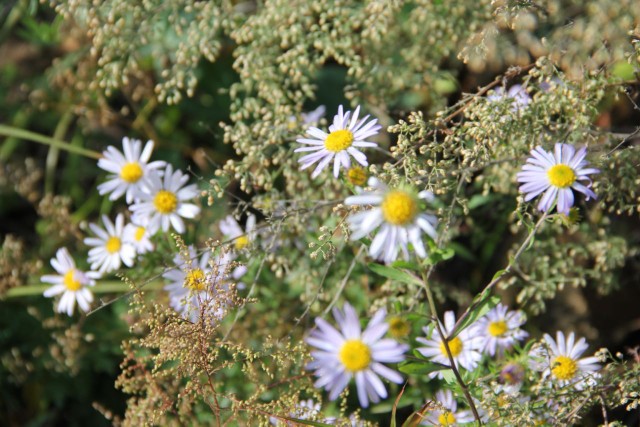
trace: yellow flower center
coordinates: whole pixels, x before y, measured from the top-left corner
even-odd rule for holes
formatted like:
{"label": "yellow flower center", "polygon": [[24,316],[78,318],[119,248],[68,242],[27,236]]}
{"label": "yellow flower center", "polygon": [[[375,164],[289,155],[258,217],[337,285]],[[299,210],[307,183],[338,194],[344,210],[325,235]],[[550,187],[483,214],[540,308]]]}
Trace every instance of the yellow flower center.
{"label": "yellow flower center", "polygon": [[578,369],[577,363],[572,359],[566,356],[559,356],[553,361],[551,370],[554,376],[560,380],[569,380],[575,377]]}
{"label": "yellow flower center", "polygon": [[454,414],[448,411],[439,415],[438,420],[440,426],[454,426],[456,421]]}
{"label": "yellow flower center", "polygon": [[574,172],[569,166],[562,164],[558,164],[551,167],[547,172],[550,184],[559,188],[564,188],[568,187],[572,185],[576,179],[576,176]]}
{"label": "yellow flower center", "polygon": [[353,372],[360,371],[368,367],[371,361],[371,352],[369,347],[359,339],[355,339],[353,340],[347,340],[342,346],[339,352],[339,358],[346,370]]}
{"label": "yellow flower center", "polygon": [[[453,357],[457,356],[461,353],[463,348],[463,344],[459,337],[455,337],[455,338],[449,341],[448,342],[449,349]],[[444,342],[443,340],[440,345],[440,349],[442,354],[447,358],[448,356]]]}
{"label": "yellow flower center", "polygon": [[491,322],[488,327],[488,330],[489,334],[495,337],[499,337],[503,335],[508,329],[506,322],[502,320],[499,321]]}
{"label": "yellow flower center", "polygon": [[354,140],[354,135],[348,130],[344,129],[331,132],[325,140],[324,144],[326,149],[333,152],[339,152],[344,150],[351,146]]}
{"label": "yellow flower center", "polygon": [[138,181],[143,175],[143,171],[140,165],[136,162],[132,162],[124,165],[120,171],[120,175],[121,179],[128,183],[134,183]]}
{"label": "yellow flower center", "polygon": [[238,251],[246,247],[249,243],[249,238],[245,235],[236,238],[234,242],[235,247]]}
{"label": "yellow flower center", "polygon": [[146,230],[145,227],[140,226],[138,227],[137,227],[135,232],[134,237],[136,241],[141,241],[144,236]]}
{"label": "yellow flower center", "polygon": [[186,287],[192,290],[201,291],[205,289],[206,276],[202,269],[197,268],[188,272],[186,276],[185,283]]}
{"label": "yellow flower center", "polygon": [[112,254],[116,253],[120,250],[121,246],[121,240],[117,237],[110,237],[107,241],[105,246],[108,252]]}
{"label": "yellow flower center", "polygon": [[405,320],[399,317],[392,317],[389,322],[389,331],[391,335],[395,338],[400,338],[404,337],[408,335],[410,331],[410,327],[409,323]]}
{"label": "yellow flower center", "polygon": [[388,193],[383,200],[381,206],[384,219],[389,223],[396,225],[404,225],[410,223],[416,216],[418,208],[416,201],[409,193],[400,190],[396,190]]}
{"label": "yellow flower center", "polygon": [[359,166],[354,166],[349,169],[347,173],[347,178],[350,183],[357,186],[362,186],[366,183],[368,175],[367,171],[363,168]]}
{"label": "yellow flower center", "polygon": [[159,190],[154,199],[154,205],[158,212],[162,214],[168,214],[174,212],[177,206],[178,201],[176,195],[170,191],[164,190]]}
{"label": "yellow flower center", "polygon": [[74,269],[70,269],[64,276],[63,278],[63,282],[66,287],[69,291],[78,291],[82,286],[81,282],[75,279],[75,271]]}

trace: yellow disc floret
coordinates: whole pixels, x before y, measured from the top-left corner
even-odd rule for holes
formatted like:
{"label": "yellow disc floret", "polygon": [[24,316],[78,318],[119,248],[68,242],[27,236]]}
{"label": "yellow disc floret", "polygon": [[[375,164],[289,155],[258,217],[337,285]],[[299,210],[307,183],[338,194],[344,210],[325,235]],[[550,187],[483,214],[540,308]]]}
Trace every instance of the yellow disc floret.
{"label": "yellow disc floret", "polygon": [[[448,345],[452,356],[455,357],[461,353],[463,349],[463,344],[459,337],[456,337],[448,341]],[[448,356],[445,346],[444,341],[440,345],[440,349],[442,354],[447,358]]]}
{"label": "yellow disc floret", "polygon": [[107,241],[105,245],[107,251],[112,254],[116,253],[120,250],[121,246],[121,242],[120,238],[113,236],[107,240]]}
{"label": "yellow disc floret", "polygon": [[206,276],[202,269],[197,268],[188,272],[185,279],[185,284],[187,288],[197,291],[201,291],[205,289]]}
{"label": "yellow disc floret", "polygon": [[566,188],[572,185],[576,179],[576,175],[572,169],[568,166],[564,164],[558,164],[551,167],[547,172],[550,184],[556,187],[561,188]]}
{"label": "yellow disc floret", "polygon": [[363,168],[359,166],[353,166],[348,170],[347,174],[347,178],[350,183],[357,186],[362,186],[366,183],[368,175],[367,171]]}
{"label": "yellow disc floret", "polygon": [[234,242],[234,243],[236,250],[240,250],[246,247],[249,243],[249,239],[246,235],[242,235],[242,236],[237,237]]}
{"label": "yellow disc floret", "polygon": [[400,338],[404,337],[408,335],[410,331],[410,327],[409,322],[399,317],[394,317],[389,320],[389,333],[395,338]]}
{"label": "yellow disc floret", "polygon": [[146,231],[145,227],[139,226],[138,228],[137,226],[134,236],[135,240],[138,241],[142,240]]}
{"label": "yellow disc floret", "polygon": [[384,219],[389,223],[396,225],[405,225],[413,221],[418,211],[418,207],[415,198],[407,192],[399,190],[394,190],[387,193],[382,202],[381,207]]}
{"label": "yellow disc floret", "polygon": [[126,163],[122,168],[120,172],[120,176],[122,180],[128,183],[135,183],[140,180],[143,175],[143,171],[140,165],[136,162],[132,162],[130,163]]}
{"label": "yellow disc floret", "polygon": [[455,426],[456,420],[454,414],[448,411],[446,411],[439,415],[438,420],[439,425],[442,426]]}
{"label": "yellow disc floret", "polygon": [[63,277],[63,282],[66,288],[70,291],[78,291],[82,286],[81,282],[75,279],[75,270],[73,269],[68,270]]}
{"label": "yellow disc floret", "polygon": [[495,337],[499,337],[503,335],[507,332],[508,328],[507,323],[503,320],[499,320],[501,321],[495,321],[490,323],[488,327],[488,330],[489,334]]}
{"label": "yellow disc floret", "polygon": [[328,151],[337,152],[343,151],[351,146],[354,140],[354,136],[350,131],[346,129],[332,131],[327,137],[324,142],[325,147]]}
{"label": "yellow disc floret", "polygon": [[553,361],[551,371],[554,376],[560,380],[569,380],[574,378],[577,372],[578,368],[576,361],[566,356],[559,356]]}
{"label": "yellow disc floret", "polygon": [[154,205],[158,212],[162,214],[169,214],[175,211],[177,207],[178,200],[175,194],[169,191],[165,190],[159,190],[154,199]]}
{"label": "yellow disc floret", "polygon": [[346,370],[352,372],[360,371],[367,368],[371,361],[371,352],[369,346],[357,338],[352,340],[347,340],[342,346],[339,352],[339,358]]}

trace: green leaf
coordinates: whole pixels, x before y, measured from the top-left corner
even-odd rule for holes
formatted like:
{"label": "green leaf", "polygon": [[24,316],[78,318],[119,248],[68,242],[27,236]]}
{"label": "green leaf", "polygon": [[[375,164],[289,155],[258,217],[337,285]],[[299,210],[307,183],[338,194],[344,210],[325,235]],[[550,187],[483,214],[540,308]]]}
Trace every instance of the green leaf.
{"label": "green leaf", "polygon": [[296,423],[296,424],[320,427],[332,427],[332,424],[328,424],[320,422],[301,419],[281,416],[277,418],[282,419]]}
{"label": "green leaf", "polygon": [[398,364],[398,370],[406,374],[411,375],[427,375],[433,372],[440,371],[438,370],[448,369],[448,367],[444,365],[428,362],[418,362],[406,361]]}
{"label": "green leaf", "polygon": [[443,370],[442,373],[444,379],[447,384],[456,384],[457,380],[454,373],[452,369],[446,369],[448,370]]}
{"label": "green leaf", "polygon": [[[472,301],[472,305],[476,304],[476,308],[472,309],[464,320],[456,329],[449,339],[451,339],[458,335],[459,333],[467,327],[472,324],[478,319],[483,316],[489,311],[493,308],[501,301],[500,297],[492,295],[485,298],[478,303]],[[481,293],[478,297],[482,297]]]}
{"label": "green leaf", "polygon": [[420,267],[419,265],[415,263],[402,260],[399,260],[392,263],[391,267],[395,268],[406,269],[416,271],[420,271]]}
{"label": "green leaf", "polygon": [[447,248],[441,249],[435,248],[437,249],[432,249],[428,257],[425,261],[426,264],[436,264],[439,262],[447,260],[453,257],[455,254],[454,248],[448,247]]}
{"label": "green leaf", "polygon": [[374,263],[371,263],[367,265],[373,272],[381,276],[404,283],[422,285],[422,281],[418,278],[406,272],[396,269],[395,268]]}

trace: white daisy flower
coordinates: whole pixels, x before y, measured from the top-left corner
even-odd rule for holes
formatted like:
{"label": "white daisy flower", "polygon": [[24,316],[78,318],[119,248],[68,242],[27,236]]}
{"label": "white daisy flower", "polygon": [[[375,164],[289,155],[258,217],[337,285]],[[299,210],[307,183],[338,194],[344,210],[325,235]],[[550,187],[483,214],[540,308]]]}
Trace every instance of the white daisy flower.
{"label": "white daisy flower", "polygon": [[546,346],[535,349],[531,352],[531,364],[533,368],[542,372],[543,377],[549,377],[563,387],[571,385],[580,391],[586,384],[595,382],[599,375],[597,372],[600,368],[597,357],[593,357],[579,358],[587,350],[588,346],[585,339],[581,338],[576,342],[574,333],[572,331],[565,339],[565,335],[558,330],[555,341],[550,335],[546,334],[543,336]]}
{"label": "white daisy flower", "polygon": [[[449,349],[454,360],[457,366],[460,366],[469,371],[473,371],[477,366],[482,357],[480,352],[481,338],[474,335],[474,327],[463,329],[455,338],[448,340]],[[427,346],[416,348],[422,355],[428,358],[433,362],[450,367],[450,363],[443,339],[440,335],[438,328],[434,325],[430,327],[426,325],[423,329],[429,338],[417,337],[417,341]],[[453,311],[447,311],[444,315],[444,325],[440,324],[447,337],[451,336],[454,332],[456,320]],[[444,378],[442,371],[436,371],[429,374],[431,378]]]}
{"label": "white daisy flower", "polygon": [[97,237],[84,238],[84,243],[95,248],[90,249],[88,260],[92,269],[96,269],[101,273],[107,273],[119,269],[122,263],[129,267],[133,265],[136,253],[133,245],[124,241],[124,215],[118,214],[114,225],[105,214],[101,218],[106,229],[102,229],[93,223],[89,224],[90,229],[95,233]]}
{"label": "white daisy flower", "polygon": [[228,275],[229,264],[233,261],[233,256],[228,253],[210,260],[211,253],[207,250],[198,258],[194,246],[188,246],[189,259],[185,260],[181,254],[175,254],[174,263],[179,267],[163,273],[163,277],[171,282],[163,288],[169,293],[170,306],[184,317],[194,323],[201,315],[203,308],[214,319],[219,320],[224,316],[226,302],[220,299],[219,290],[226,289],[226,285],[222,285],[223,282],[234,281],[238,280],[247,271],[243,266],[237,267]]}
{"label": "white daisy flower", "polygon": [[376,143],[364,140],[377,134],[382,127],[377,124],[377,119],[373,119],[366,123],[369,117],[368,115],[358,121],[360,107],[358,106],[351,117],[351,110],[344,113],[341,105],[337,113],[334,117],[333,123],[329,128],[329,134],[315,127],[310,127],[306,133],[313,138],[298,138],[297,142],[309,146],[297,148],[294,152],[314,152],[300,158],[298,162],[302,163],[300,170],[304,170],[317,162],[319,162],[311,176],[315,178],[334,158],[333,174],[337,179],[339,171],[341,165],[346,169],[350,169],[351,163],[350,156],[363,166],[368,166],[366,156],[357,148],[376,147]]}
{"label": "white daisy flower", "polygon": [[557,212],[567,215],[574,202],[573,189],[586,195],[588,200],[597,196],[591,189],[591,181],[588,175],[601,172],[597,169],[588,167],[589,163],[585,160],[586,152],[586,146],[576,151],[572,145],[556,142],[554,154],[546,151],[539,146],[531,151],[532,157],[527,159],[527,163],[517,175],[517,181],[524,184],[518,189],[525,194],[525,203],[544,192],[537,207],[540,211],[549,212],[557,200]]}
{"label": "white daisy flower", "polygon": [[[322,117],[324,117],[327,108],[323,105],[319,105],[316,109],[308,112],[302,112],[301,115],[302,123],[306,125],[311,124],[318,123]],[[291,130],[296,130],[298,123],[296,116],[290,116],[288,119],[288,128]]]}
{"label": "white daisy flower", "polygon": [[501,354],[506,350],[510,348],[518,341],[525,339],[529,334],[519,328],[526,322],[526,318],[523,312],[519,311],[508,311],[509,308],[500,303],[481,318],[477,320],[474,333],[482,338],[481,351],[493,356],[497,353]]}
{"label": "white daisy flower", "polygon": [[103,158],[99,159],[98,163],[98,167],[112,173],[108,178],[109,180],[99,185],[98,190],[101,195],[110,193],[109,200],[115,200],[122,196],[126,191],[126,202],[129,204],[133,202],[136,191],[141,189],[140,185],[145,177],[153,170],[157,170],[165,165],[165,161],[155,161],[148,164],[154,145],[153,141],[148,141],[141,153],[141,141],[124,137],[123,140],[123,146],[124,154],[112,146],[108,146],[106,151],[103,152]]}
{"label": "white daisy flower", "polygon": [[403,189],[391,189],[374,177],[371,177],[367,183],[374,191],[365,191],[359,194],[346,198],[345,205],[372,205],[371,209],[351,215],[347,220],[352,230],[351,240],[356,240],[364,237],[379,227],[380,229],[372,241],[369,250],[370,255],[387,263],[393,262],[397,257],[399,249],[403,252],[405,259],[409,257],[407,244],[411,243],[416,254],[423,258],[428,255],[422,240],[422,233],[425,233],[435,240],[437,236],[436,232],[437,218],[433,215],[422,211],[421,201],[434,201],[434,195],[428,191],[423,191],[416,194],[409,190]]}
{"label": "white daisy flower", "polygon": [[519,84],[515,84],[506,93],[503,87],[496,88],[487,98],[490,102],[500,102],[504,100],[509,100],[511,105],[510,109],[515,112],[516,112],[528,106],[531,101],[531,97],[523,86]]}
{"label": "white daisy flower", "polygon": [[458,404],[450,390],[439,390],[435,396],[435,400],[440,404],[436,408],[425,413],[424,418],[421,424],[425,425],[443,427],[453,427],[474,421],[473,413],[469,410],[458,410]]}
{"label": "white daisy flower", "polygon": [[386,311],[382,309],[375,313],[365,330],[362,332],[356,310],[346,302],[342,311],[334,308],[333,315],[339,327],[339,331],[322,318],[315,318],[316,327],[304,341],[318,349],[311,352],[313,359],[307,366],[318,378],[314,385],[329,391],[329,400],[335,400],[345,388],[354,376],[361,407],[367,407],[370,401],[376,403],[388,396],[387,391],[379,376],[381,376],[394,383],[402,383],[402,378],[400,374],[382,364],[385,363],[396,363],[404,360],[404,353],[409,347],[392,339],[382,339],[389,327],[385,321]]}
{"label": "white daisy flower", "polygon": [[99,278],[100,274],[94,271],[84,272],[77,269],[74,262],[66,248],[59,248],[56,253],[56,257],[51,259],[51,265],[59,275],[45,275],[40,278],[42,282],[53,284],[53,286],[44,291],[44,296],[48,298],[62,294],[57,306],[56,310],[61,313],[67,313],[67,315],[72,316],[76,302],[82,311],[87,312],[90,310],[90,304],[93,300],[93,295],[88,287],[95,285],[95,279]]}
{"label": "white daisy flower", "polygon": [[233,216],[229,215],[227,217],[220,221],[219,227],[224,236],[225,240],[233,240],[233,243],[236,250],[241,250],[247,247],[251,241],[255,240],[255,235],[256,215],[250,214],[247,218],[245,230],[243,230],[239,223]]}
{"label": "white daisy flower", "polygon": [[148,220],[148,225],[153,229],[161,228],[165,232],[169,230],[170,224],[178,233],[182,233],[186,230],[182,218],[194,218],[200,213],[200,208],[194,204],[185,202],[200,195],[196,184],[184,186],[190,178],[179,170],[173,171],[171,164],[167,166],[162,178],[158,172],[149,174],[142,189],[135,194],[140,199],[129,207],[133,214],[133,222],[142,223]]}
{"label": "white daisy flower", "polygon": [[123,234],[123,241],[132,245],[138,254],[143,254],[153,250],[154,246],[150,239],[154,235],[157,230],[150,228],[147,219],[147,224],[130,223],[125,226]]}

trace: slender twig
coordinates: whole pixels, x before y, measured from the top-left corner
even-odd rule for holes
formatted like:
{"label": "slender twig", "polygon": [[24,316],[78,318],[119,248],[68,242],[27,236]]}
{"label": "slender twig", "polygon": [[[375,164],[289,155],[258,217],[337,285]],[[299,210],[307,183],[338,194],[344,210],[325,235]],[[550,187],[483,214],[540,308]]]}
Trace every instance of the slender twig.
{"label": "slender twig", "polygon": [[422,277],[432,317],[441,338],[449,360],[451,368],[460,386],[471,409],[475,419],[480,427],[482,424],[479,414],[466,384],[459,373],[449,346],[449,336],[445,335],[439,320],[436,309],[435,303],[428,281],[426,274],[423,272]]}
{"label": "slender twig", "polygon": [[362,245],[361,246],[356,255],[352,261],[348,269],[346,274],[342,280],[338,289],[334,297],[330,303],[323,312],[322,316],[325,316],[337,302],[344,289],[349,278],[357,262],[365,247],[366,246]]}
{"label": "slender twig", "polygon": [[66,142],[33,132],[0,124],[0,135],[27,140],[54,147],[73,153],[95,159],[99,159],[103,156],[95,151],[76,146]]}

